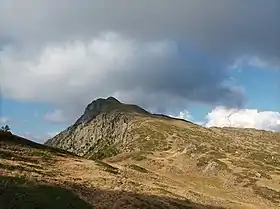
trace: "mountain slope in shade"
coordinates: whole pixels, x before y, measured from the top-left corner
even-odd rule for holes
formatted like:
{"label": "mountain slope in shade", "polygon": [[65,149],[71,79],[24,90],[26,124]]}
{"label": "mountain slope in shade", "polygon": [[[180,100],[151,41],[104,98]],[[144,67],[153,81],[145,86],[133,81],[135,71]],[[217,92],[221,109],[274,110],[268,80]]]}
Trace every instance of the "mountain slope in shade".
{"label": "mountain slope in shade", "polygon": [[[87,107],[84,114],[75,124],[48,141],[47,145],[66,150],[88,159],[100,159],[119,168],[132,169],[149,176],[148,184],[154,184],[157,178],[155,174],[179,183],[181,186],[175,183],[161,185],[178,194],[185,195],[194,192],[203,199],[214,199],[224,206],[231,202],[235,204],[234,208],[238,208],[235,203],[240,203],[240,208],[278,208],[280,201],[280,134],[270,132],[251,129],[223,128],[204,128],[184,120],[180,120],[161,115],[154,115],[136,106],[123,104],[113,98],[94,101]],[[142,185],[147,181],[130,176],[137,182],[141,181]]]}

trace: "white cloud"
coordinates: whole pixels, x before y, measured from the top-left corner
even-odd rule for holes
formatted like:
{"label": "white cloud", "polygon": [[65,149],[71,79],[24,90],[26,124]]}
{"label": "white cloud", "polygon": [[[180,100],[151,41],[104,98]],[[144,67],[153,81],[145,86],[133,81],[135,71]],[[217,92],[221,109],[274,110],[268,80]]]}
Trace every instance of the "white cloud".
{"label": "white cloud", "polygon": [[18,135],[29,140],[39,143],[44,143],[48,138],[47,134],[43,135],[35,134],[31,132],[25,131],[27,132],[19,133],[15,133]]}
{"label": "white cloud", "polygon": [[279,22],[280,14],[277,9],[280,4],[279,0],[271,0],[267,1],[261,0],[248,1],[236,0],[212,0],[213,4],[209,4],[209,0],[167,0],[140,1],[122,0],[84,0],[80,1],[62,0],[0,0],[0,42],[16,42],[23,45],[44,44],[48,42],[58,42],[73,39],[86,39],[106,30],[112,30],[144,40],[160,39],[164,37],[171,37],[175,40],[180,40],[185,43],[190,43],[219,58],[221,62],[236,54],[251,53],[268,60],[275,58],[278,63],[280,55],[279,46],[280,26]]}
{"label": "white cloud", "polygon": [[188,121],[189,121],[198,125],[203,126],[204,124],[204,122],[200,121],[195,121],[194,117],[191,114],[188,110],[186,110],[179,112],[180,113],[176,116],[172,115],[168,115],[171,117],[181,119]]}
{"label": "white cloud", "polygon": [[36,134],[33,132],[25,131],[27,132],[15,133],[16,134],[22,137],[35,142],[39,143],[43,143],[47,141],[49,139],[53,137],[59,133],[60,132],[53,131],[55,132],[52,132]]}
{"label": "white cloud", "polygon": [[206,116],[207,121],[205,124],[206,127],[210,127],[214,126],[219,127],[230,127],[249,128],[253,128],[263,130],[280,131],[280,113],[271,111],[259,111],[256,109],[230,109],[222,107],[217,107],[211,112]]}
{"label": "white cloud", "polygon": [[68,121],[68,118],[67,117],[62,110],[57,109],[55,110],[54,110],[45,114],[43,118],[47,121],[53,123],[64,123]]}
{"label": "white cloud", "polygon": [[[143,106],[156,109],[173,108],[177,111],[184,109],[188,101],[197,101],[209,104],[234,106],[242,104],[244,95],[235,87],[222,85],[223,81],[229,79],[225,69],[237,59],[245,54],[259,59],[251,61],[252,65],[269,66],[279,66],[280,60],[279,42],[280,26],[279,22],[280,14],[275,8],[279,7],[279,0],[231,1],[217,0],[209,6],[208,0],[175,0],[171,2],[167,0],[139,1],[123,0],[85,0],[79,1],[57,0],[0,0],[0,44],[1,76],[0,80],[5,96],[16,99],[49,102],[68,106],[67,115],[74,111],[76,116],[86,104],[97,97],[104,97],[116,94],[125,95],[125,101],[139,102],[138,91],[150,100]],[[113,31],[121,35],[112,33],[99,34],[105,31]],[[180,45],[176,45],[173,40],[178,41]],[[207,63],[212,59],[214,63]],[[17,77],[17,85],[14,84]]]}
{"label": "white cloud", "polygon": [[6,117],[0,117],[0,124],[5,124],[9,122],[10,120],[10,118]]}
{"label": "white cloud", "polygon": [[205,126],[205,122],[203,121],[195,121],[194,123],[201,126]]}
{"label": "white cloud", "polygon": [[[49,44],[39,49],[30,50],[26,49],[20,50],[13,46],[5,47],[0,51],[1,67],[1,86],[5,97],[23,100],[46,102],[60,106],[56,107],[63,110],[68,117],[74,118],[81,113],[86,104],[99,97],[105,97],[118,94],[123,102],[131,102],[162,112],[168,109],[183,109],[188,101],[196,101],[213,104],[213,103],[236,106],[242,104],[244,97],[243,92],[231,85],[225,85],[228,76],[226,71],[214,63],[203,61],[192,53],[187,55],[182,53],[177,43],[171,40],[163,39],[152,41],[141,41],[108,31],[87,41],[73,41],[57,44]],[[63,121],[61,112],[56,111],[51,115],[47,115],[47,119],[54,121]],[[141,95],[146,98],[140,99]],[[17,79],[15,86],[15,75]],[[143,100],[148,102],[142,104]]]}
{"label": "white cloud", "polygon": [[275,64],[278,63],[272,59],[270,60],[273,62],[268,62],[265,60],[257,56],[247,55],[243,55],[236,59],[232,66],[229,67],[230,69],[237,70],[240,72],[246,70],[246,68],[251,67],[259,68],[262,69],[279,70],[280,68],[280,62],[279,64]]}
{"label": "white cloud", "polygon": [[176,116],[172,115],[169,116],[172,117],[182,119],[189,121],[193,120],[193,117],[188,110],[186,110],[179,112],[180,113]]}
{"label": "white cloud", "polygon": [[188,120],[192,120],[193,118],[189,111],[185,110],[183,111],[181,111],[177,117],[183,119]]}

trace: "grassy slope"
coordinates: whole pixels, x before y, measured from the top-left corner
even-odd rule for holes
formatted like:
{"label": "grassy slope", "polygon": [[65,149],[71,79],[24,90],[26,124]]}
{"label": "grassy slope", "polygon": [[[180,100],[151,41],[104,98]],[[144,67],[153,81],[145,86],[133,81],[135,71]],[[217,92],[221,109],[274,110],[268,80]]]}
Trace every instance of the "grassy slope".
{"label": "grassy slope", "polygon": [[56,157],[61,156],[73,157],[73,155],[67,152],[52,148],[47,147],[13,135],[9,133],[0,132],[0,193],[0,198],[1,208],[7,209],[10,208],[22,208],[26,209],[33,208],[62,208],[91,208],[90,204],[81,199],[69,189],[59,187],[48,183],[46,179],[51,177],[53,175],[52,171],[48,169],[56,160]]}
{"label": "grassy slope", "polygon": [[[137,183],[124,178],[125,173],[124,169],[115,167],[101,161],[92,161],[79,158],[68,153],[63,152],[33,143],[25,139],[8,134],[0,132],[0,175],[0,198],[1,208],[6,209],[18,208],[16,209],[45,208],[74,208],[84,209],[91,208],[171,208],[177,208],[186,209],[191,208],[214,209],[218,209],[223,207],[211,206],[192,202],[183,197],[178,198],[171,195],[160,196],[160,192],[149,191],[148,187],[144,192],[137,192],[128,187]],[[126,187],[123,191],[115,188],[121,185],[122,178]]]}
{"label": "grassy slope", "polygon": [[206,129],[183,121],[161,118],[150,118],[145,117],[139,118],[135,121],[135,127],[132,131],[132,136],[139,135],[138,139],[127,144],[129,150],[138,149],[130,154],[123,154],[107,159],[108,162],[117,163],[121,165],[128,163],[133,164],[137,163],[141,165],[146,169],[151,170],[174,179],[182,181],[186,184],[189,182],[193,183],[188,188],[210,196],[216,196],[233,201],[244,202],[252,205],[265,204],[259,207],[264,209],[266,204],[274,203],[267,208],[280,207],[280,134],[264,131],[259,131],[251,129],[217,128]]}
{"label": "grassy slope", "polygon": [[[0,162],[0,170],[4,176],[20,178],[24,177],[25,181],[38,185],[42,184],[61,189],[69,189],[89,204],[103,208],[123,208],[129,204],[132,208],[215,208],[221,207],[228,208],[279,208],[280,192],[280,135],[275,133],[252,130],[230,129],[221,129],[217,128],[207,129],[182,121],[158,116],[152,117],[139,117],[134,122],[134,127],[129,134],[133,137],[138,136],[127,143],[125,149],[132,151],[128,153],[121,153],[103,161],[94,161],[83,159],[55,150],[44,147],[18,145],[19,141],[11,144],[8,139],[1,142],[0,154],[2,158]],[[204,205],[213,205],[212,207]]]}

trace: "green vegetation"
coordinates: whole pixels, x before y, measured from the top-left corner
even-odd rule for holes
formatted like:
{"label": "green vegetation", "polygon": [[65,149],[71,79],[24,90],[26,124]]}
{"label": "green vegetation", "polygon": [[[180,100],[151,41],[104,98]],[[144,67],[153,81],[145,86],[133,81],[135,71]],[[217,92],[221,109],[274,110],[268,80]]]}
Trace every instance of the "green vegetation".
{"label": "green vegetation", "polygon": [[0,130],[1,131],[6,132],[10,132],[11,129],[10,128],[8,125],[4,125],[6,126],[2,126]]}
{"label": "green vegetation", "polygon": [[99,139],[94,146],[92,146],[84,156],[85,157],[86,157],[93,160],[102,160],[116,155],[119,154],[119,151],[117,150],[115,145],[113,144],[111,139],[107,139],[101,138],[103,139]]}
{"label": "green vegetation", "polygon": [[[0,131],[0,147],[1,151],[0,155],[4,157],[13,157],[23,151],[24,151],[24,156],[32,156],[36,155],[37,156],[46,155],[48,154],[49,156],[53,154],[59,156],[66,156],[64,155],[72,156],[76,156],[76,155],[67,151],[57,148],[55,148],[40,144],[34,142],[18,136],[14,135],[10,132],[8,132]],[[17,153],[13,154],[9,154],[9,152],[15,152]],[[19,155],[23,156],[22,153]],[[50,158],[48,157],[46,156],[46,158]]]}
{"label": "green vegetation", "polygon": [[228,156],[224,153],[213,150],[211,152],[210,150],[207,154],[216,158],[217,159],[222,159],[227,157]]}
{"label": "green vegetation", "polygon": [[[112,111],[92,120],[90,124],[85,124],[75,129],[77,124],[55,139],[49,145],[61,147],[74,151],[87,159],[80,157],[72,157],[70,153],[38,144],[16,136],[4,130],[0,131],[0,203],[5,202],[0,207],[13,208],[90,208],[87,203],[79,199],[76,195],[62,187],[71,188],[86,199],[90,200],[92,207],[101,207],[107,204],[111,206],[120,198],[125,201],[119,201],[121,207],[125,208],[126,201],[131,201],[134,207],[140,208],[158,206],[155,208],[165,208],[173,206],[177,208],[191,208],[190,204],[180,203],[180,199],[191,197],[197,201],[212,201],[219,197],[217,204],[235,204],[252,203],[259,197],[261,203],[271,205],[280,203],[280,194],[275,184],[280,174],[280,135],[271,135],[264,133],[234,129],[213,128],[209,129],[159,116],[131,114],[142,111],[132,106],[122,106],[112,98],[108,101],[112,103],[99,111]],[[148,193],[165,196],[156,203],[157,196],[145,196],[133,199],[132,192],[143,194]],[[133,191],[126,195],[125,190]],[[55,184],[60,187],[50,186]],[[114,191],[108,190],[115,187]],[[264,199],[271,201],[267,203]],[[209,194],[214,194],[210,198]],[[166,199],[171,197],[176,199]],[[122,111],[123,107],[126,111]]]}
{"label": "green vegetation", "polygon": [[83,209],[88,209],[92,208],[89,204],[79,198],[79,197],[69,190],[62,188],[53,186],[45,185],[40,185],[33,182],[28,182],[24,176],[10,177],[4,176],[0,176],[0,196],[1,208],[6,208],[29,209],[34,208],[47,209],[51,208],[68,209],[72,209],[76,208]]}
{"label": "green vegetation", "polygon": [[212,162],[216,163],[215,167],[215,171],[222,171],[220,170],[230,172],[232,171],[228,166],[227,164],[212,156],[203,156],[199,158],[198,159],[197,163],[196,165],[201,168],[205,168],[208,164]]}
{"label": "green vegetation", "polygon": [[104,145],[103,147],[99,147],[99,150],[97,151],[92,150],[94,149],[94,148],[89,151],[87,155],[90,155],[90,159],[95,160],[103,160],[103,159],[111,157],[117,155],[119,153],[117,149],[114,146],[110,145]]}
{"label": "green vegetation", "polygon": [[133,164],[132,164],[128,166],[130,167],[130,168],[135,170],[139,172],[146,173],[150,172],[146,169],[137,165]]}
{"label": "green vegetation", "polygon": [[104,171],[115,174],[118,174],[118,168],[112,166],[102,161],[97,160],[95,161],[96,165],[100,166]]}
{"label": "green vegetation", "polygon": [[[136,124],[135,127],[131,133],[134,136],[138,136],[139,138],[137,141],[137,145],[136,147],[140,149],[142,151],[166,151],[172,148],[171,144],[166,139],[168,136],[168,134],[173,134],[172,130],[170,125],[166,127],[162,128],[161,125],[166,125],[166,124],[159,122],[159,124],[155,125],[151,122],[148,122],[144,124]],[[135,149],[135,145],[134,147],[132,143],[132,149]],[[170,131],[170,133],[167,132]]]}
{"label": "green vegetation", "polygon": [[132,158],[133,160],[140,161],[147,159],[147,157],[143,155],[143,152],[135,152],[137,153],[133,153]]}
{"label": "green vegetation", "polygon": [[44,172],[41,170],[43,170],[41,166],[33,165],[34,164],[29,164],[25,163],[24,165],[16,165],[4,164],[0,163],[0,170],[13,171],[19,171],[23,173],[33,173],[31,172],[43,175],[46,175],[46,173],[42,173]]}
{"label": "green vegetation", "polygon": [[264,187],[254,186],[253,189],[255,194],[256,194],[268,200],[269,200],[274,203],[280,203],[280,192],[278,192],[274,190],[270,189],[266,187]]}
{"label": "green vegetation", "polygon": [[236,178],[235,181],[236,184],[243,184],[244,187],[255,186],[256,181],[257,183],[258,178],[261,178],[272,179],[271,176],[263,171],[257,171],[250,169],[246,169],[239,173],[233,173]]}
{"label": "green vegetation", "polygon": [[235,185],[240,184],[244,187],[247,187],[254,186],[257,181],[257,179],[255,175],[249,171],[244,171],[240,173],[233,173],[233,174],[235,177]]}
{"label": "green vegetation", "polygon": [[166,195],[175,195],[173,193],[163,188],[157,188],[157,190],[159,190],[161,194]]}
{"label": "green vegetation", "polygon": [[259,172],[272,172],[276,170],[276,168],[270,165],[268,165],[263,162],[257,160],[255,161],[250,160],[246,159],[241,159],[237,160],[230,160],[230,162],[234,165],[238,167],[240,167],[248,169],[253,169],[258,171]]}
{"label": "green vegetation", "polygon": [[11,171],[25,171],[30,172],[33,170],[30,170],[23,166],[19,165],[12,165],[4,164],[0,163],[0,169],[3,169]]}
{"label": "green vegetation", "polygon": [[205,145],[201,144],[199,145],[197,145],[195,151],[197,153],[207,153],[205,152],[209,151],[209,147]]}
{"label": "green vegetation", "polygon": [[[46,164],[52,163],[56,160],[52,157],[53,150],[49,152],[45,150],[34,148],[27,146],[23,148],[19,146],[11,145],[8,147],[4,146],[0,146],[0,158],[2,159],[11,160],[23,163],[24,164],[38,164],[43,161],[45,165]],[[54,152],[55,155],[63,155],[61,154],[63,153],[59,154],[58,152]],[[1,143],[0,141],[0,145],[2,145]]]}
{"label": "green vegetation", "polygon": [[280,165],[280,155],[274,155],[274,156],[269,153],[263,152],[254,152],[249,154],[248,158],[255,161],[259,161],[263,162],[268,165],[274,166],[276,167]]}

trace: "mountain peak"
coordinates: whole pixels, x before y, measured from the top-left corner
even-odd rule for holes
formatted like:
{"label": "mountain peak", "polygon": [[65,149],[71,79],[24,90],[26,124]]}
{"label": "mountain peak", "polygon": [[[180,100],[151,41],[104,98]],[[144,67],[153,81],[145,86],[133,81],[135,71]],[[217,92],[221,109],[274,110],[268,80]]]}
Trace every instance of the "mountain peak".
{"label": "mountain peak", "polygon": [[111,96],[107,98],[106,101],[117,103],[119,103],[120,105],[121,102],[115,98]]}
{"label": "mountain peak", "polygon": [[93,101],[89,104],[87,106],[85,110],[83,115],[79,118],[75,124],[86,123],[88,122],[100,114],[104,113],[108,113],[112,111],[118,111],[128,113],[148,114],[150,114],[150,113],[136,105],[125,104],[120,102],[120,101],[113,97],[109,97],[105,99],[103,98],[99,98]]}

